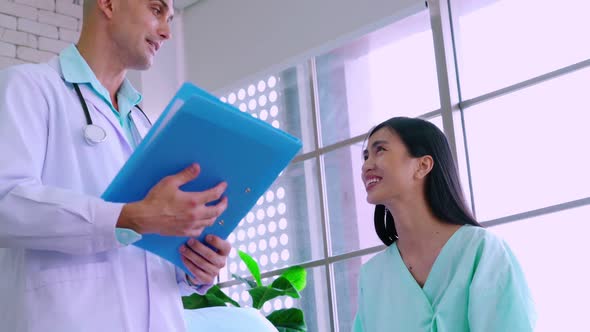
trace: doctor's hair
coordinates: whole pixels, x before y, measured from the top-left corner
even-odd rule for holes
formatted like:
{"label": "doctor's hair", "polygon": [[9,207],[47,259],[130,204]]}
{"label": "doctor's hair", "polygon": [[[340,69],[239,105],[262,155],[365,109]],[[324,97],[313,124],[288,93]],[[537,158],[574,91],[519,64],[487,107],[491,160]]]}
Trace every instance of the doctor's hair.
{"label": "doctor's hair", "polygon": [[[464,197],[455,163],[446,137],[442,131],[432,123],[418,118],[394,117],[376,126],[369,132],[367,139],[381,128],[386,128],[399,137],[412,157],[417,158],[428,155],[433,159],[433,168],[427,176],[425,183],[425,191],[427,204],[435,216],[445,222],[453,224],[481,226],[475,219],[468,208]],[[395,242],[398,237],[393,216],[383,205],[376,205],[374,216],[374,222],[376,233],[384,244],[389,246]]]}

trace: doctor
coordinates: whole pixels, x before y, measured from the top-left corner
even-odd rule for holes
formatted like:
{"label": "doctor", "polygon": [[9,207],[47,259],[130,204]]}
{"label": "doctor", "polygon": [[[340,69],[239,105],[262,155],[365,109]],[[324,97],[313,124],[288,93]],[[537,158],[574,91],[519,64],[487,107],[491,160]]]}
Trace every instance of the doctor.
{"label": "doctor", "polygon": [[196,236],[226,209],[226,198],[213,207],[204,204],[221,198],[226,186],[225,182],[201,193],[183,193],[178,187],[198,176],[198,165],[189,165],[181,172],[163,179],[150,192],[144,200],[128,204],[114,204],[98,198],[130,155],[141,137],[149,129],[149,121],[137,105],[142,97],[125,78],[127,69],[148,69],[163,42],[170,38],[170,25],[173,15],[172,0],[85,0],[83,26],[79,43],[67,48],[47,64],[17,66],[0,72],[0,323],[2,331],[181,331],[185,330],[180,293],[205,292],[223,267],[231,246],[228,242],[216,237],[206,239],[217,251],[192,241],[180,249],[185,263],[196,277],[190,279],[171,264],[130,244],[146,233]]}

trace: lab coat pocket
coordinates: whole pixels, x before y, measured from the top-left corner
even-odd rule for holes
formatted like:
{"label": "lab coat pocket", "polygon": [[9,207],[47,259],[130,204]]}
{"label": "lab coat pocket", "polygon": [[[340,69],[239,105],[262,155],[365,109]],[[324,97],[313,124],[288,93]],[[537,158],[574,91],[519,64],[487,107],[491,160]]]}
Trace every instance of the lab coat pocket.
{"label": "lab coat pocket", "polygon": [[116,320],[122,314],[116,310],[120,307],[113,304],[118,302],[118,298],[112,264],[107,261],[99,261],[37,270],[39,271],[28,276],[27,299],[29,303],[31,331],[93,331],[100,326],[102,328],[108,327],[107,331],[120,331],[124,324],[122,319]]}

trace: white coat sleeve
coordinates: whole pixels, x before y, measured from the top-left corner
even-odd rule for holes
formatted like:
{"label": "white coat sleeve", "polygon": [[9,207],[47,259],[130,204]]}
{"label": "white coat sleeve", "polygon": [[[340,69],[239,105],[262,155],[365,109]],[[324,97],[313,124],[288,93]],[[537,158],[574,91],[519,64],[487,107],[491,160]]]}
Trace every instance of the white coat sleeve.
{"label": "white coat sleeve", "polygon": [[42,179],[49,129],[49,94],[59,90],[51,87],[43,89],[38,82],[43,80],[43,71],[37,67],[23,67],[17,69],[11,68],[0,72],[0,247],[9,248],[22,248],[57,251],[72,254],[90,254],[123,246],[117,240],[115,234],[115,226],[123,204],[108,203],[99,198],[60,188],[44,185]]}

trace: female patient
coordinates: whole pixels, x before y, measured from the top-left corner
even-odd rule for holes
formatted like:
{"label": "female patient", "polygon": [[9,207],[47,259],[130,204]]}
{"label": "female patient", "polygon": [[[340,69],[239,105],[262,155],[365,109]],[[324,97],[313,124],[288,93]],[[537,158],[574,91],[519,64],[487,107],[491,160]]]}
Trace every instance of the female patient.
{"label": "female patient", "polygon": [[521,268],[506,243],[478,225],[466,207],[452,155],[444,134],[434,125],[424,120],[408,118],[392,118],[375,127],[369,134],[362,172],[368,202],[376,205],[374,222],[377,235],[389,247],[374,257],[361,268],[359,306],[355,322],[355,331],[426,331],[449,332],[472,331],[533,331],[535,322],[534,310],[530,294]]}

